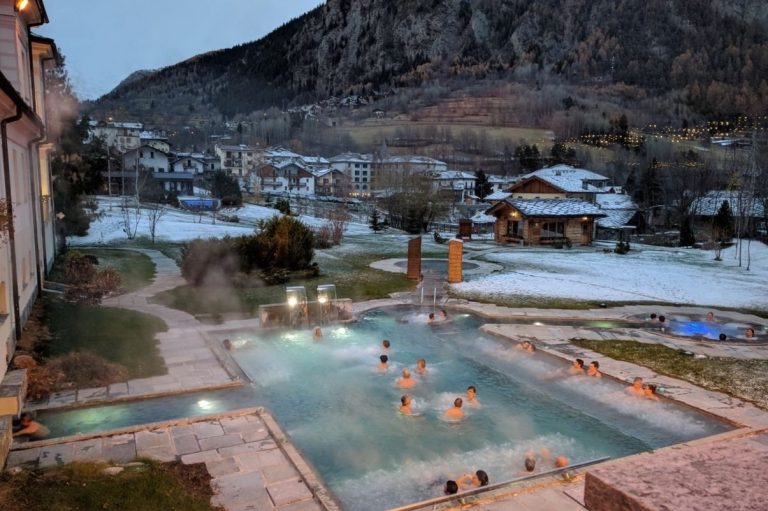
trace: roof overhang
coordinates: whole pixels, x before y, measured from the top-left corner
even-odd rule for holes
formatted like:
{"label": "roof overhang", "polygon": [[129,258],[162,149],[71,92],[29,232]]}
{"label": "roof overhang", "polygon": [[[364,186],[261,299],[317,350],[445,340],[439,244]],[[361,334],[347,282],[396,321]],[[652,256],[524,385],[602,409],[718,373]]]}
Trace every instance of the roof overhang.
{"label": "roof overhang", "polygon": [[41,48],[40,54],[43,59],[50,59],[55,61],[56,65],[60,66],[63,64],[63,60],[53,39],[34,34],[30,34],[30,42],[33,46],[34,49]]}

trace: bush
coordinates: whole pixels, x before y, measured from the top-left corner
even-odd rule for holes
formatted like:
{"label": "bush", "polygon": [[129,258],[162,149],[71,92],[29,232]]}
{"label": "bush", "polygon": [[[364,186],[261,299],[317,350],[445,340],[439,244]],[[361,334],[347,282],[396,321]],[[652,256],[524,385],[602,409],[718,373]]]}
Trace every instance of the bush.
{"label": "bush", "polygon": [[99,356],[86,352],[75,352],[53,358],[43,365],[29,369],[27,396],[32,399],[41,399],[53,392],[70,388],[78,388],[99,387],[126,381],[128,377],[128,370],[123,366],[109,362]]}
{"label": "bush", "polygon": [[332,231],[330,226],[326,224],[314,230],[315,248],[320,249],[325,249],[332,248],[334,245],[332,238]]}
{"label": "bush", "polygon": [[287,215],[291,215],[290,202],[286,199],[278,199],[274,204],[274,208],[281,212],[282,214]]}
{"label": "bush", "polygon": [[69,251],[65,257],[64,266],[65,278],[70,286],[67,290],[66,296],[71,301],[83,304],[98,304],[103,297],[118,290],[121,284],[121,278],[117,269],[111,268],[97,269],[98,260],[93,256],[85,255],[78,251]]}
{"label": "bush", "polygon": [[627,254],[630,250],[630,246],[629,242],[618,241],[614,249],[614,253],[618,254],[623,255]]}
{"label": "bush", "polygon": [[261,277],[267,285],[274,285],[283,284],[288,282],[290,277],[288,272],[286,270],[278,268],[272,268],[274,269],[267,270],[261,273]]}
{"label": "bush", "polygon": [[303,269],[309,266],[314,256],[314,235],[311,229],[299,220],[289,216],[273,217],[268,220],[260,222],[259,226],[261,231],[256,237],[261,245],[257,261],[260,268],[267,269],[274,267],[284,268],[290,270],[296,270]]}
{"label": "bush", "polygon": [[435,231],[434,230],[433,237],[435,242],[439,244],[444,244],[448,241],[447,238],[442,237],[439,232]]}

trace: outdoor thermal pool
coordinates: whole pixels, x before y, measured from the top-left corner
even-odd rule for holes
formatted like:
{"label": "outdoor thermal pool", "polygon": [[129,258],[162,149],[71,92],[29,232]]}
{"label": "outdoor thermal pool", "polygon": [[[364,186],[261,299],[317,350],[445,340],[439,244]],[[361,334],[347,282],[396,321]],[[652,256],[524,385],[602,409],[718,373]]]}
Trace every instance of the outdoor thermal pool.
{"label": "outdoor thermal pool", "polygon": [[[246,388],[56,413],[40,417],[59,435],[57,422],[78,423],[81,431],[98,419],[97,429],[123,426],[136,415],[149,416],[143,423],[262,404],[269,409],[347,510],[379,510],[440,495],[443,481],[481,468],[489,473],[491,484],[520,476],[526,451],[547,448],[553,456],[567,456],[572,464],[606,456],[619,457],[725,431],[731,427],[701,413],[666,402],[653,402],[627,396],[618,382],[563,376],[566,363],[543,354],[529,354],[516,349],[509,341],[483,336],[477,329],[485,320],[461,313],[444,323],[427,324],[428,309],[396,308],[373,310],[362,315],[355,324],[323,327],[323,340],[314,342],[310,331],[268,331],[228,336],[237,346],[232,355],[255,384]],[[397,410],[402,392],[394,383],[403,367],[414,368],[417,358],[426,358],[428,371],[408,393],[414,396],[415,417],[402,416]],[[464,395],[469,384],[478,387],[479,407],[465,406],[466,418],[457,424],[441,418],[456,397]],[[391,340],[389,372],[382,374],[376,371],[382,338]],[[551,469],[551,460],[538,462],[541,469]]]}

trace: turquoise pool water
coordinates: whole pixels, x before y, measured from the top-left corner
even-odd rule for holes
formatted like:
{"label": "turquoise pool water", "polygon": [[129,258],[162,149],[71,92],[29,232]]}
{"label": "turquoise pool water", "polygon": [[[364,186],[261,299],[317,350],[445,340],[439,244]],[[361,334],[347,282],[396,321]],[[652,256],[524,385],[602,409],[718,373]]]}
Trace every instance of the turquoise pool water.
{"label": "turquoise pool water", "polygon": [[[520,476],[526,451],[547,448],[553,456],[564,455],[573,463],[605,456],[623,456],[728,430],[728,426],[701,413],[671,404],[646,401],[625,396],[621,383],[567,377],[560,373],[566,364],[549,356],[520,352],[509,341],[483,336],[477,328],[487,321],[465,314],[454,314],[449,322],[430,325],[426,322],[428,311],[411,308],[385,308],[363,314],[357,324],[325,327],[323,340],[315,343],[309,331],[244,332],[228,336],[237,346],[232,355],[255,384],[245,388],[40,415],[56,435],[98,430],[259,405],[268,407],[347,510],[379,510],[440,495],[442,481],[479,468],[487,471],[492,483]],[[418,358],[426,358],[428,371],[408,393],[413,394],[416,417],[403,416],[396,411],[403,391],[394,384],[404,366],[413,369]],[[447,422],[441,417],[456,397],[464,395],[468,384],[477,386],[480,407],[465,406],[466,418],[458,423]],[[384,337],[391,341],[389,371],[382,374],[375,370]],[[551,468],[551,461],[540,460],[541,469]]]}

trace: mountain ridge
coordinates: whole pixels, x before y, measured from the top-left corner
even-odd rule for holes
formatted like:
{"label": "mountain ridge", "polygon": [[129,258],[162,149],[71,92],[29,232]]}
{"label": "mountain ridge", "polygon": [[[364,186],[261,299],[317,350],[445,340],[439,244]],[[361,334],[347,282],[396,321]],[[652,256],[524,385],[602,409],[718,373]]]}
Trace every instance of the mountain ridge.
{"label": "mountain ridge", "polygon": [[703,115],[733,115],[765,111],[768,99],[768,4],[758,0],[725,1],[717,0],[551,0],[329,0],[324,4],[286,23],[263,38],[226,49],[213,50],[121,84],[93,104],[94,111],[116,111],[139,117],[150,114],[160,101],[179,117],[233,116],[275,106],[282,107],[336,95],[363,94],[389,86],[416,86],[434,80],[465,76],[477,81],[487,77],[554,76],[571,83],[626,83],[657,93],[675,91]]}

